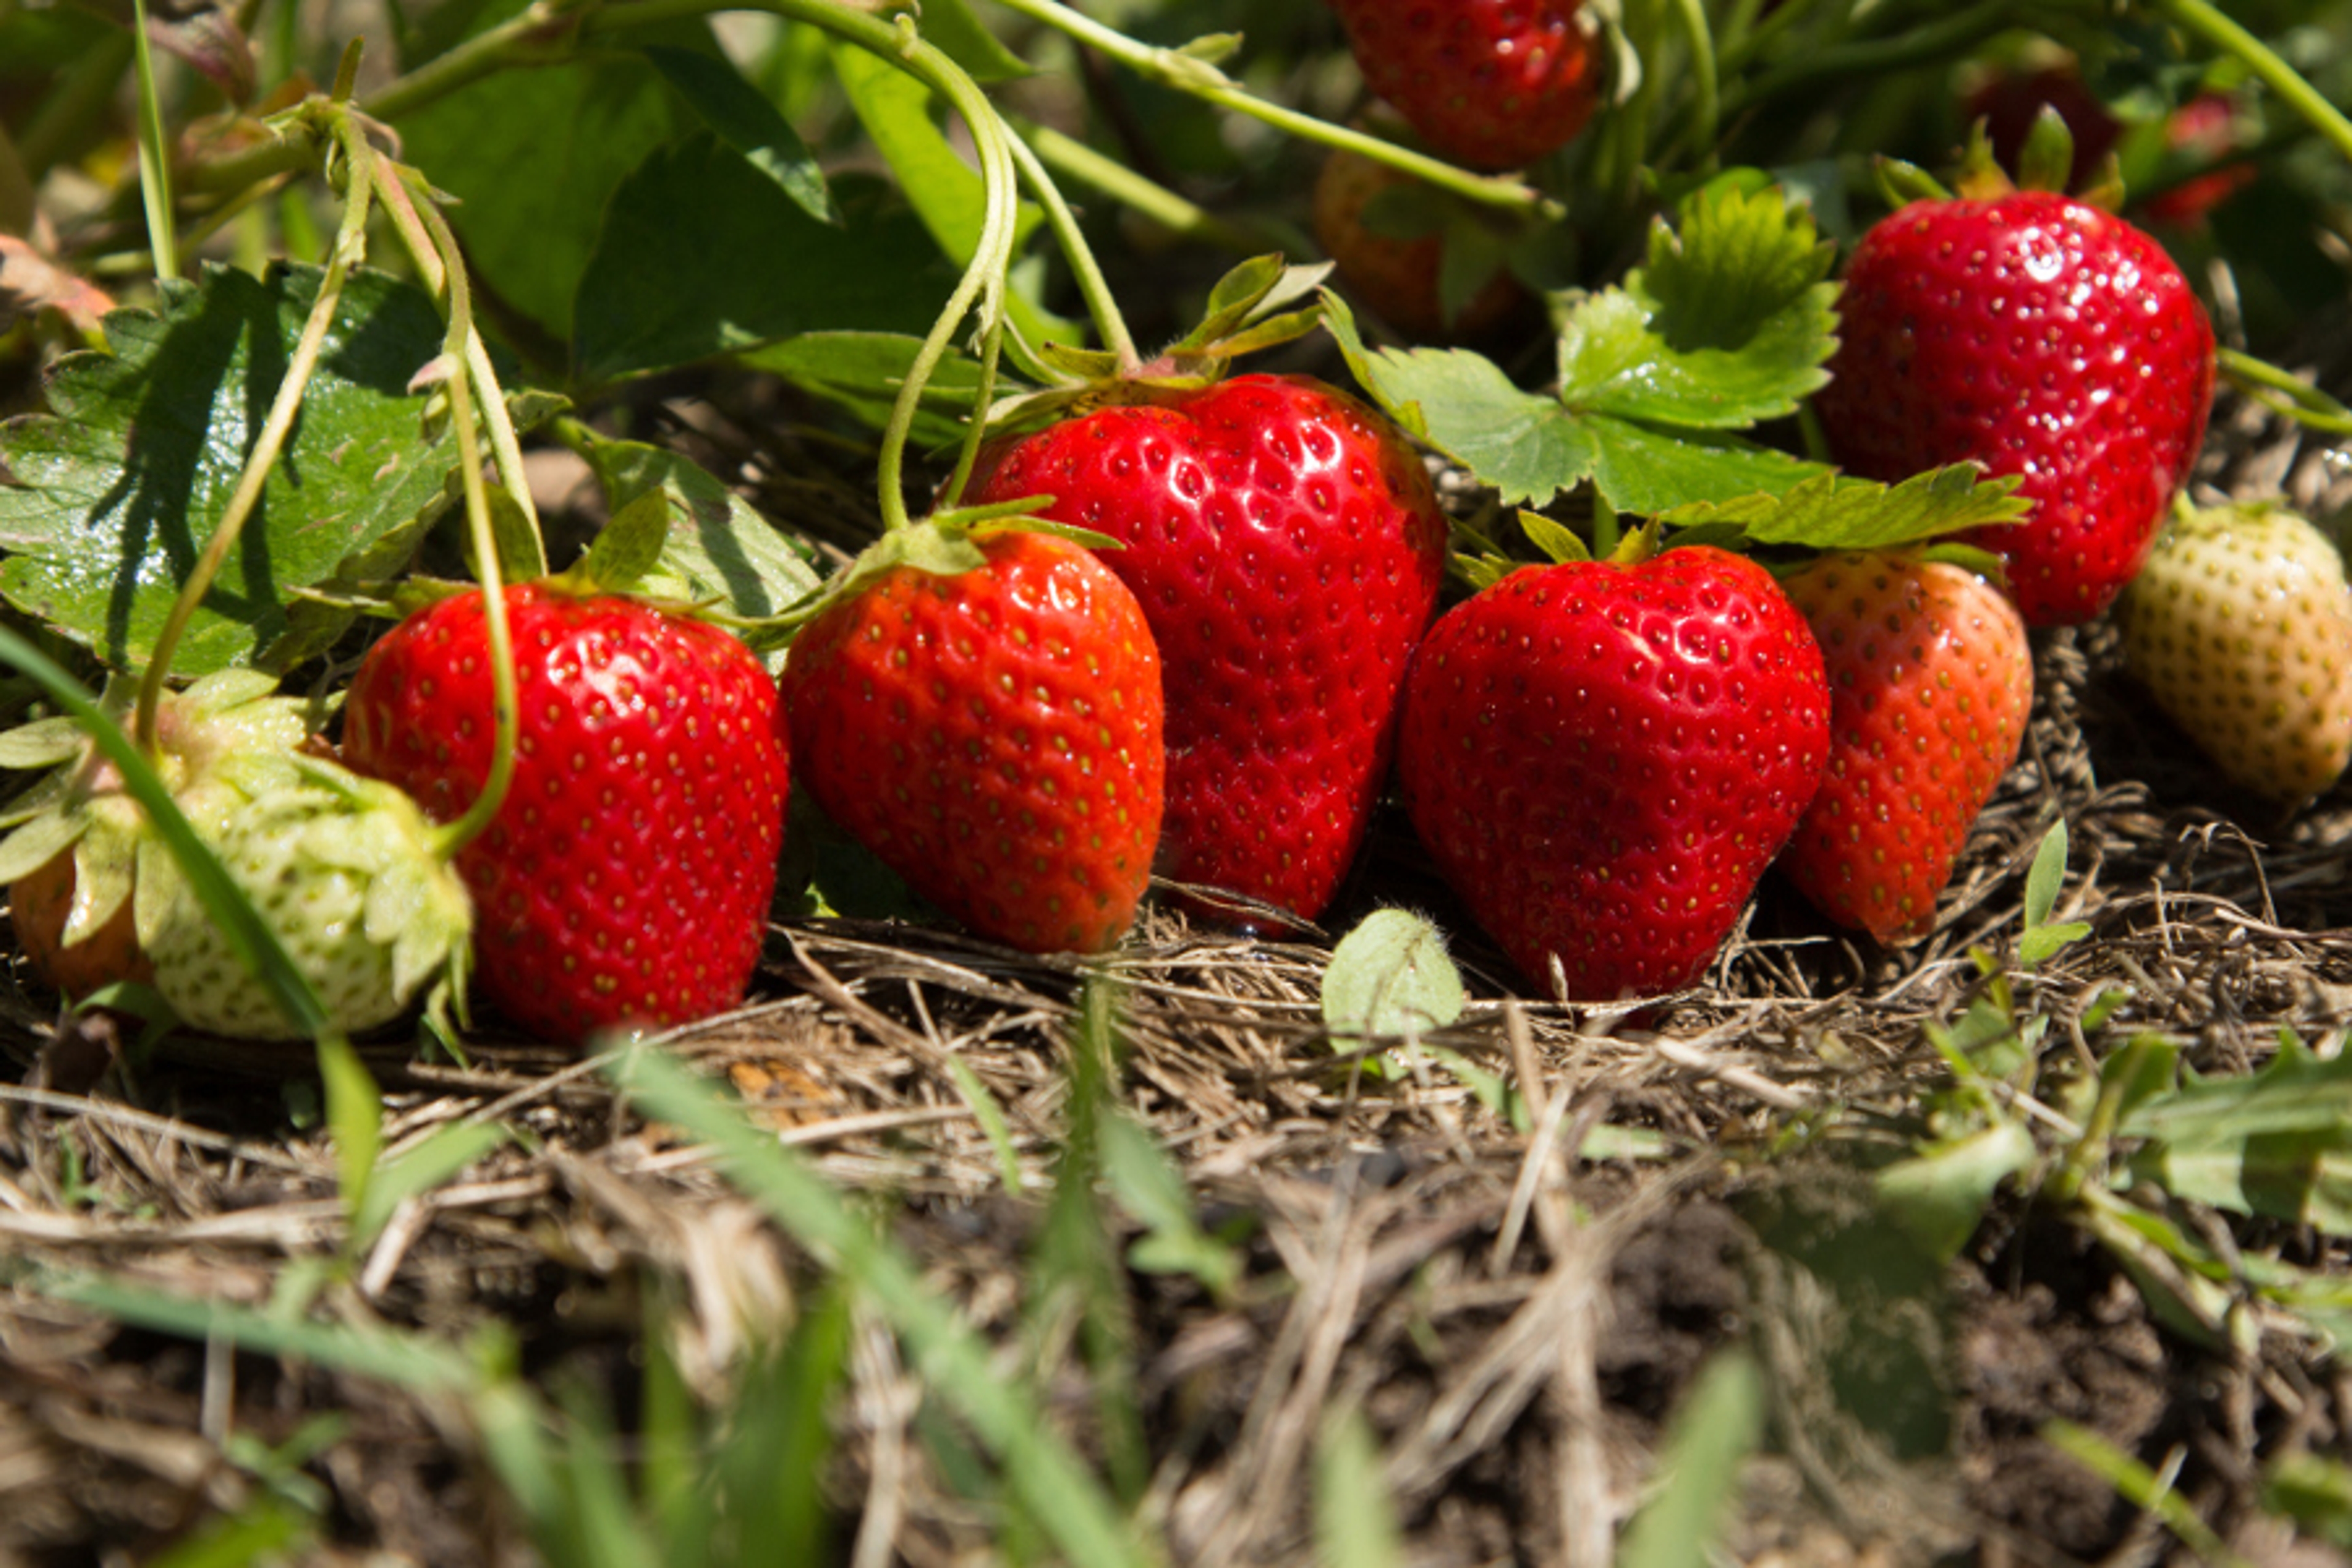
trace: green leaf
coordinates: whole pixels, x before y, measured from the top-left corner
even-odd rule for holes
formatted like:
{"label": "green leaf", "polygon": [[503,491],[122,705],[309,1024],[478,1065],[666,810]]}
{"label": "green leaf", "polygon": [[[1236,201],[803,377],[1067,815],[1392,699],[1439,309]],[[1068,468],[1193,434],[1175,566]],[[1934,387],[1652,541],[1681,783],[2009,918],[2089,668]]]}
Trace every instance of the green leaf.
{"label": "green leaf", "polygon": [[836,226],[841,220],[818,162],[802,139],[766,96],[750,83],[726,59],[698,51],[653,45],[641,51],[698,114],[706,126],[787,195],[810,217]]}
{"label": "green leaf", "polygon": [[[1372,397],[1410,429],[1468,468],[1481,482],[1497,489],[1502,505],[1542,505],[1590,477],[1598,460],[1597,445],[1588,426],[1550,398],[1521,390],[1492,362],[1468,350],[1363,350],[1358,339],[1350,367]],[[1327,311],[1344,345],[1353,336],[1352,321],[1329,305],[1337,297],[1326,294]]]}
{"label": "green leaf", "polygon": [[1522,509],[1516,514],[1519,527],[1529,542],[1546,560],[1558,563],[1591,561],[1592,553],[1582,537],[1555,520],[1533,510]]}
{"label": "green leaf", "polygon": [[1322,983],[1322,1012],[1336,1046],[1367,1037],[1423,1034],[1454,1023],[1461,1015],[1465,996],[1460,973],[1446,952],[1443,933],[1423,916],[1401,909],[1385,909],[1370,915],[1337,944]]}
{"label": "green leaf", "polygon": [[1747,1354],[1736,1351],[1717,1353],[1701,1373],[1673,1421],[1659,1454],[1658,1468],[1664,1479],[1627,1528],[1617,1559],[1620,1568],[1700,1568],[1713,1561],[1723,1526],[1740,1492],[1740,1469],[1759,1441],[1765,1411],[1765,1390],[1761,1374]]}
{"label": "green leaf", "polygon": [[[275,268],[267,279],[211,267],[198,284],[163,284],[160,311],[122,310],[107,318],[111,354],[75,354],[62,362],[50,385],[50,412],[0,425],[0,464],[16,480],[0,489],[0,595],[124,668],[145,663],[186,575],[224,510],[319,289],[318,268]],[[185,632],[173,669],[191,676],[241,663],[283,664],[294,593],[390,553],[404,558],[423,527],[445,509],[457,456],[450,434],[422,435],[425,398],[408,390],[412,375],[440,353],[443,324],[423,292],[384,275],[361,269],[348,278],[331,339],[261,505]]]}
{"label": "green leaf", "polygon": [[1751,193],[1729,180],[1713,183],[1683,203],[1676,227],[1659,220],[1652,228],[1647,265],[1628,274],[1623,287],[1590,295],[1573,309],[1563,324],[1559,348],[1560,399],[1571,409],[1679,426],[1732,430],[1794,412],[1804,396],[1827,383],[1826,363],[1835,348],[1837,285],[1827,280],[1834,248],[1820,239],[1809,212],[1772,187]]}
{"label": "green leaf", "polygon": [[[929,89],[913,78],[856,46],[836,42],[832,48],[835,72],[869,138],[889,164],[908,201],[929,230],[940,250],[961,269],[977,249],[984,212],[984,188],[981,176],[961,156],[930,119]],[[1017,288],[1007,292],[1010,322],[1031,342],[1078,340],[1084,328],[1045,310]],[[1024,202],[1016,224],[1016,247],[1043,217],[1034,205]],[[842,325],[896,325],[878,322],[838,322]]]}
{"label": "green leaf", "polygon": [[2063,881],[2068,838],[2065,820],[2060,817],[2046,833],[2029,870],[2023,901],[2024,927],[2020,939],[2019,960],[2025,968],[2037,967],[2067,945],[2091,933],[2087,922],[2074,921],[2053,924],[2048,921]]}
{"label": "green leaf", "polygon": [[1972,1134],[1924,1148],[1916,1154],[1879,1170],[1875,1177],[1879,1201],[1939,1265],[1950,1262],[1975,1232],[1985,1208],[2002,1182],[2032,1163],[2036,1150],[2030,1133],[2019,1123],[2004,1120]]}
{"label": "green leaf", "polygon": [[610,516],[574,570],[601,591],[630,593],[658,563],[670,535],[671,501],[664,490],[649,487]]}
{"label": "green leaf", "polygon": [[2261,1071],[2251,1076],[2194,1077],[2175,1090],[2142,1094],[2118,1121],[2119,1135],[2150,1141],[2129,1162],[2133,1177],[2156,1183],[2173,1194],[2242,1214],[2267,1215],[2352,1237],[2352,1055],[2322,1059],[2290,1039]]}
{"label": "green leaf", "polygon": [[1580,423],[1592,451],[1591,477],[1602,500],[1615,511],[1650,515],[1694,501],[1717,501],[1748,494],[1782,491],[1822,472],[1819,466],[1727,433],[1663,430],[1627,420],[1596,415]]}
{"label": "green leaf", "polygon": [[[656,148],[697,128],[695,117],[641,54],[600,51],[556,68],[497,71],[400,119],[404,157],[459,202],[449,214],[471,266],[504,306],[536,323],[559,346],[573,337],[575,299],[605,225],[606,209],[622,180]],[[698,21],[633,32],[633,41],[710,49],[709,28]],[[464,21],[476,33],[516,17],[530,0],[492,0]]]}
{"label": "green leaf", "polygon": [[[878,431],[886,427],[899,389],[922,343],[919,336],[875,331],[834,331],[807,332],[741,355],[744,363],[780,375],[803,389],[835,404]],[[959,439],[976,403],[981,381],[979,363],[966,356],[950,353],[939,363],[926,385],[910,438],[919,446],[947,447]]]}
{"label": "green leaf", "polygon": [[[750,504],[687,457],[643,443],[598,439],[586,454],[616,515],[654,491],[667,499],[669,527],[659,554],[640,584],[643,593],[694,602],[717,601],[731,614],[750,620],[771,616],[816,590],[821,579],[811,561]],[[749,639],[756,648],[767,646],[759,637]]]}
{"label": "green leaf", "polygon": [[604,224],[579,286],[578,328],[572,346],[575,374],[593,382],[665,369],[813,331],[846,328],[924,332],[954,286],[954,274],[926,238],[920,224],[877,180],[844,179],[834,189],[842,211],[838,227],[812,218],[746,158],[708,132],[652,151],[614,193]]}
{"label": "green leaf", "polygon": [[1673,508],[1662,519],[1671,528],[1721,522],[1736,524],[1756,543],[1801,545],[1822,551],[1887,549],[1981,525],[2014,521],[2030,510],[2031,502],[2013,494],[2020,481],[2012,476],[1986,480],[1973,465],[1955,465],[1916,475],[1894,486],[1816,470],[1782,494],[1753,493],[1725,501],[1695,502]]}

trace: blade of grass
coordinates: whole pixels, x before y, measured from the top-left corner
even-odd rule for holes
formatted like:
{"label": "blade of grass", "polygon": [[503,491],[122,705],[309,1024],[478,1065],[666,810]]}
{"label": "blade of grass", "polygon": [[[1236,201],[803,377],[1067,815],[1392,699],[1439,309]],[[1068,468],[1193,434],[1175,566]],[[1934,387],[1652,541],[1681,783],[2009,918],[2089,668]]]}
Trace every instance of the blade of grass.
{"label": "blade of grass", "polygon": [[1315,1512],[1318,1559],[1328,1568],[1392,1568],[1402,1561],[1399,1529],[1373,1433],[1360,1410],[1351,1407],[1334,1415],[1324,1426],[1317,1455]]}
{"label": "blade of grass", "polygon": [[1739,1495],[1739,1469],[1759,1441],[1763,1414],[1763,1385],[1754,1363],[1744,1353],[1719,1354],[1703,1373],[1672,1424],[1659,1463],[1667,1479],[1630,1525],[1618,1555],[1619,1568],[1704,1568],[1710,1561],[1727,1510]]}
{"label": "blade of grass", "polygon": [[133,0],[135,63],[140,101],[138,163],[155,275],[161,280],[175,279],[180,276],[174,225],[170,163],[144,0]]}
{"label": "blade of grass", "polygon": [[1003,1378],[982,1339],[926,1286],[914,1261],[856,1215],[836,1192],[792,1152],[752,1126],[687,1069],[657,1052],[643,1049],[621,1054],[609,1069],[618,1085],[652,1116],[713,1147],[732,1180],[801,1243],[827,1259],[858,1288],[908,1344],[918,1370],[1002,1462],[1009,1487],[1071,1562],[1081,1564],[1143,1564],[1156,1558],[1137,1542],[1099,1483],[1046,1422],[1034,1389]]}
{"label": "blade of grass", "polygon": [[2197,1555],[2218,1568],[2251,1568],[2246,1560],[2236,1553],[2199,1517],[2192,1503],[2173,1488],[2168,1477],[2161,1476],[2094,1431],[2063,1420],[2046,1423],[2041,1432],[2045,1440],[2108,1483],[2124,1499],[2158,1520]]}

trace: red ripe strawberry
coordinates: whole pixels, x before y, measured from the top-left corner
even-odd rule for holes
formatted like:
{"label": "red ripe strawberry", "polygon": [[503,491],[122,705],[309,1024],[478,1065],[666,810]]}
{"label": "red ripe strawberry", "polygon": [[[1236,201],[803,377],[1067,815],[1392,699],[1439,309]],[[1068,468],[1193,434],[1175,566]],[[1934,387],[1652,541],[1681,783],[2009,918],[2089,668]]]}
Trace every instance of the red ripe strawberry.
{"label": "red ripe strawberry", "polygon": [[1881,942],[1909,940],[1926,932],[1969,830],[2018,752],[2032,706],[2032,668],[2025,626],[2007,598],[1986,580],[1957,565],[1897,553],[1847,552],[1825,556],[1781,582],[1822,645],[1831,692],[1831,746],[1822,784],[1778,863],[1810,900],[1836,921],[1867,931]]}
{"label": "red ripe strawberry", "polygon": [[1450,320],[1440,294],[1445,235],[1435,231],[1403,237],[1374,231],[1364,220],[1365,207],[1384,191],[1414,185],[1412,177],[1356,152],[1337,148],[1325,156],[1313,195],[1312,216],[1316,238],[1336,266],[1341,282],[1358,300],[1406,337],[1423,343],[1475,339],[1498,327],[1530,299],[1528,292],[1507,270],[1495,270]]}
{"label": "red ripe strawberry", "polygon": [[1800,614],[1759,565],[1711,547],[1691,545],[1634,565],[1587,562],[1518,570],[1440,617],[1415,658],[1406,697],[1398,760],[1411,818],[1446,879],[1516,963],[1542,984],[1558,963],[1566,1000],[1601,1001],[1666,992],[1695,980],[1723,942],[1766,867],[1784,844],[1818,785],[1828,744],[1829,701],[1821,652]]}
{"label": "red ripe strawberry", "polygon": [[1044,515],[1126,541],[1103,560],[1136,593],[1169,669],[1167,809],[1160,869],[1176,880],[1229,889],[1313,919],[1325,909],[1355,856],[1386,773],[1406,663],[1430,619],[1443,574],[1446,526],[1420,459],[1394,426],[1346,395],[1307,377],[1246,375],[1148,403],[1109,406],[990,449],[970,498],[974,504],[1040,493],[1055,498]]}
{"label": "red ripe strawberry", "polygon": [[985,565],[957,575],[898,564],[811,622],[794,640],[782,682],[803,784],[835,819],[926,898],[979,933],[1032,952],[1103,950],[1119,940],[1148,882],[1161,817],[1164,761],[1160,657],[1134,595],[1087,550],[1048,533],[1001,532],[980,544]]}
{"label": "red ripe strawberry", "polygon": [[2036,510],[2023,521],[1982,530],[1973,541],[2005,556],[2012,594],[2030,626],[2077,624],[2099,615],[2137,571],[2202,441],[2211,398],[2215,345],[2209,321],[2179,270],[2153,238],[2105,211],[2050,192],[2022,191],[1994,199],[1917,201],[1869,229],[1850,258],[1841,305],[1843,340],[1817,405],[1834,458],[1861,477],[1893,481],[1948,463],[1975,460],[1995,475],[2018,474]]}
{"label": "red ripe strawberry", "polygon": [[1521,166],[1565,144],[1585,126],[1599,100],[1602,57],[1599,33],[1580,17],[1580,0],[1332,0],[1370,90],[1386,100],[1441,155],[1477,168],[1500,169]]}
{"label": "red ripe strawberry", "polygon": [[[533,1034],[566,1043],[618,1024],[671,1025],[722,1011],[740,1001],[760,953],[781,846],[787,773],[783,727],[773,684],[758,658],[729,633],[625,597],[577,595],[538,582],[506,590],[520,679],[520,734],[512,788],[489,828],[461,851],[456,863],[477,903],[476,970],[483,992]],[[343,750],[353,769],[402,786],[437,821],[457,818],[478,795],[490,767],[493,736],[491,668],[482,595],[467,592],[406,618],[369,649],[349,691]]]}

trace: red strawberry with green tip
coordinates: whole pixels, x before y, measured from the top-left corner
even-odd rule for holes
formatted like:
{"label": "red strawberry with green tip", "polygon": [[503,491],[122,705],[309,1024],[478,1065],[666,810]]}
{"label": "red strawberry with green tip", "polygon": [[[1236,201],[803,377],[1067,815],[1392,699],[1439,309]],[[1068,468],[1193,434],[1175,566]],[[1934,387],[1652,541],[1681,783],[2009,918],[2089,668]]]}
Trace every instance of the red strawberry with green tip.
{"label": "red strawberry with green tip", "polygon": [[[515,1022],[548,1039],[572,1043],[604,1027],[684,1023],[738,1005],[760,955],[780,852],[787,778],[785,736],[772,680],[756,655],[728,632],[635,598],[583,591],[554,578],[505,590],[520,681],[520,731],[512,786],[488,827],[456,860],[477,905],[476,970],[481,988]],[[344,754],[357,771],[400,784],[438,822],[458,818],[482,791],[493,756],[492,677],[483,595],[467,591],[408,616],[370,648],[352,682],[346,710]]]}
{"label": "red strawberry with green tip", "polygon": [[1159,868],[1175,881],[1226,889],[1312,920],[1325,909],[1355,858],[1388,766],[1406,663],[1432,615],[1443,574],[1446,524],[1418,455],[1391,424],[1351,397],[1309,377],[1247,375],[1190,389],[1123,388],[1121,401],[991,447],[970,496],[976,504],[1038,494],[1054,498],[1043,515],[1122,541],[1102,559],[1136,594],[1168,669],[1166,819]]}
{"label": "red strawberry with green tip", "polygon": [[[887,535],[792,645],[782,683],[800,779],[825,812],[925,898],[979,934],[1030,952],[1100,952],[1124,934],[1148,882],[1161,818],[1164,759],[1160,656],[1134,595],[1086,548],[1048,532],[1013,530],[934,548],[919,523]],[[935,570],[908,558],[926,551]]]}
{"label": "red strawberry with green tip", "polygon": [[1831,744],[1822,785],[1778,863],[1805,896],[1832,919],[1887,942],[1924,935],[1970,827],[2018,753],[2030,713],[2033,684],[2026,629],[2016,609],[1991,583],[1957,564],[1903,552],[1847,552],[1826,555],[1783,579],[1781,586],[1806,617],[1822,650],[1831,697]]}
{"label": "red strawberry with green tip", "polygon": [[1446,158],[1480,169],[1505,169],[1528,163],[1571,141],[1591,119],[1601,92],[1602,56],[1600,30],[1577,0],[1332,0],[1368,88],[1395,108],[1431,147]]}
{"label": "red strawberry with green tip", "polygon": [[1954,462],[1979,462],[1992,475],[2018,475],[2035,510],[2024,521],[1981,530],[1971,541],[2005,557],[2011,591],[2030,626],[2077,624],[2098,616],[2135,574],[2200,447],[2210,410],[2216,353],[2211,327],[2186,279],[2156,240],[2109,212],[2051,191],[2015,191],[1988,197],[1914,200],[1867,231],[1849,259],[1841,302],[1841,344],[1816,405],[1834,459],[1860,477],[1893,481]]}
{"label": "red strawberry with green tip", "polygon": [[1399,773],[1413,825],[1446,879],[1483,926],[1532,980],[1572,1001],[1609,1001],[1670,991],[1693,982],[1716,952],[1816,791],[1829,743],[1829,701],[1821,651],[1801,615],[1760,565],[1717,548],[1694,544],[1639,563],[1582,562],[1518,569],[1441,616],[1414,658],[1399,743]]}

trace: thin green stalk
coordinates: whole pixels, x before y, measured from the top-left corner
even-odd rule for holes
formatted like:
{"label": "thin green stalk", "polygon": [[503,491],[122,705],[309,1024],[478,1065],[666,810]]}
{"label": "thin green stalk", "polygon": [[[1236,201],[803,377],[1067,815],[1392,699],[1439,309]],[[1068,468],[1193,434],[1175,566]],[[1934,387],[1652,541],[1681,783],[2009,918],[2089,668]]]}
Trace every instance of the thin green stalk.
{"label": "thin green stalk", "polygon": [[2348,159],[2352,159],[2352,121],[2317,91],[2313,86],[2258,37],[2206,0],[2146,0],[2149,11],[2198,36],[2242,63],[2333,143]]}
{"label": "thin green stalk", "polygon": [[[1036,153],[1017,135],[1006,135],[1006,145],[1023,180],[1042,207],[1106,349],[1116,354],[1123,370],[1139,367],[1142,361],[1110,289],[1072,210]],[[985,409],[985,398],[978,405]]]}
{"label": "thin green stalk", "polygon": [[451,366],[446,381],[470,537],[483,596],[493,689],[493,739],[490,768],[479,794],[461,816],[434,831],[433,847],[443,858],[452,858],[491,825],[509,793],[514,773],[519,736],[519,690],[502,572],[476,433],[471,378],[467,369],[467,345],[477,336],[471,314],[469,285],[456,237],[436,207],[427,199],[417,202],[416,210],[441,255],[445,268],[449,321],[444,349]]}
{"label": "thin green stalk", "polygon": [[145,0],[133,0],[134,53],[140,100],[138,163],[155,276],[168,281],[179,276],[169,153],[147,25]]}
{"label": "thin green stalk", "polygon": [[132,731],[142,748],[152,749],[162,693],[178,644],[257,504],[289,434],[337,311],[349,267],[364,253],[365,230],[370,201],[364,183],[356,181],[318,294],[261,429],[222,516],[175,601],[159,635],[141,684]]}
{"label": "thin green stalk", "polygon": [[1713,164],[1719,130],[1719,91],[1715,42],[1704,0],[1674,0],[1691,50],[1693,132],[1701,163]]}
{"label": "thin green stalk", "polygon": [[1008,116],[1008,122],[1047,167],[1062,177],[1108,196],[1179,237],[1204,241],[1250,257],[1277,250],[1297,254],[1309,254],[1315,247],[1305,235],[1288,224],[1237,224],[1212,213],[1177,193],[1136,173],[1125,164],[1051,127]]}
{"label": "thin green stalk", "polygon": [[[1723,92],[1719,113],[1731,119],[1759,103],[1825,82],[1845,79],[1862,80],[1958,57],[1977,44],[2013,25],[2017,19],[2018,0],[1983,0],[1979,4],[1904,33],[1810,52],[1753,78],[1736,81]],[[1677,149],[1689,139],[1687,132],[1677,142]]]}
{"label": "thin green stalk", "polygon": [[1554,216],[1561,216],[1559,203],[1524,182],[1504,176],[1481,176],[1377,137],[1272,103],[1242,89],[1213,64],[1180,51],[1144,45],[1054,0],[1003,0],[1006,6],[1101,51],[1144,76],[1207,101],[1257,120],[1300,139],[1354,151],[1479,204]]}

